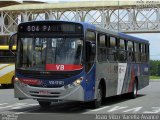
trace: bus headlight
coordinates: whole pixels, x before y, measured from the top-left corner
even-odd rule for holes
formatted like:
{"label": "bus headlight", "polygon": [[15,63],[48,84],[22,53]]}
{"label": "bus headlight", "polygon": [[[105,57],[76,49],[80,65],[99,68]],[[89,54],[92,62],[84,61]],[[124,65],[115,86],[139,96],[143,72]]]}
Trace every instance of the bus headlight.
{"label": "bus headlight", "polygon": [[83,77],[78,78],[80,79],[75,80],[72,84],[67,84],[69,85],[64,86],[66,90],[67,89],[72,88],[76,86],[80,85],[83,80]]}
{"label": "bus headlight", "polygon": [[76,86],[80,85],[83,80],[83,77],[80,77],[80,78],[76,80],[72,83],[65,86],[63,87],[66,89],[72,88]]}
{"label": "bus headlight", "polygon": [[15,79],[15,82],[19,81],[19,78],[17,77],[15,77],[14,81]]}
{"label": "bus headlight", "polygon": [[80,85],[83,80],[83,77],[80,77],[80,78],[73,82],[74,87],[75,86]]}

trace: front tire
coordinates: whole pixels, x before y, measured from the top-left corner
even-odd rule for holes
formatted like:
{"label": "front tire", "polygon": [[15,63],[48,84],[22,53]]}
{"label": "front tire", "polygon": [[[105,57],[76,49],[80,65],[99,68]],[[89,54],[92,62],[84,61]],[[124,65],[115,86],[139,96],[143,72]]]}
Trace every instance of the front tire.
{"label": "front tire", "polygon": [[92,107],[95,108],[99,108],[101,106],[102,102],[102,95],[103,97],[102,92],[102,88],[100,84],[97,90],[97,94],[96,101],[95,99],[92,103]]}
{"label": "front tire", "polygon": [[51,102],[39,101],[38,100],[39,105],[43,108],[46,108],[50,106],[51,104]]}

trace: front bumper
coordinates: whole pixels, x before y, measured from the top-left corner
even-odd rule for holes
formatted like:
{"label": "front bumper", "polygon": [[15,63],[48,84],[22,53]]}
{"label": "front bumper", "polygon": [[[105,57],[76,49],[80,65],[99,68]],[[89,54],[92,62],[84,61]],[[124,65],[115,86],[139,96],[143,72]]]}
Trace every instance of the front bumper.
{"label": "front bumper", "polygon": [[57,88],[52,88],[36,87],[30,86],[20,82],[21,81],[18,81],[14,82],[14,88],[15,98],[24,99],[34,99],[48,101],[62,100],[65,101],[84,101],[84,91],[82,86],[81,85],[77,86],[74,86],[69,88],[65,88],[64,86]]}

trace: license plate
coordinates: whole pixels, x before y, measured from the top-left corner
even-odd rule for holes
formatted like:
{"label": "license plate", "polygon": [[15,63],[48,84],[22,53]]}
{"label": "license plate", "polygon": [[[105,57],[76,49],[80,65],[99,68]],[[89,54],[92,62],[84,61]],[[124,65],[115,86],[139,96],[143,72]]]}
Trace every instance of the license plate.
{"label": "license plate", "polygon": [[39,94],[42,95],[48,95],[51,94],[47,91],[39,91]]}

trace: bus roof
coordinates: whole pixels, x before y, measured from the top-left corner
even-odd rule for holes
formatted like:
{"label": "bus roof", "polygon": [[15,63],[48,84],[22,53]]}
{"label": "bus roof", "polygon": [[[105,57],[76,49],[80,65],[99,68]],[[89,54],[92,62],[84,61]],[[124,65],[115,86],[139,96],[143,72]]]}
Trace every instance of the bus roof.
{"label": "bus roof", "polygon": [[132,40],[138,42],[148,43],[149,45],[149,41],[147,40],[136,37],[122,33],[118,33],[119,36],[124,38],[127,39]]}

